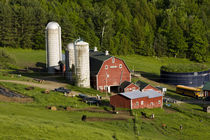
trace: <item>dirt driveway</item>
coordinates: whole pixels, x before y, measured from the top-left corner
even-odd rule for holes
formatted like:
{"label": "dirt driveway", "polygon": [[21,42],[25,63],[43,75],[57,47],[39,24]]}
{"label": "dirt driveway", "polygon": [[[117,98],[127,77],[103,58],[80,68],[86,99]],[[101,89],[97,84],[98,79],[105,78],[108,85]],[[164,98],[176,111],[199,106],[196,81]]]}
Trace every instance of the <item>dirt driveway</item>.
{"label": "dirt driveway", "polygon": [[59,87],[65,87],[67,84],[55,82],[49,81],[44,81],[44,83],[36,83],[28,81],[24,81],[12,80],[0,80],[0,82],[5,82],[14,83],[26,85],[30,86],[37,87],[49,90],[52,90]]}

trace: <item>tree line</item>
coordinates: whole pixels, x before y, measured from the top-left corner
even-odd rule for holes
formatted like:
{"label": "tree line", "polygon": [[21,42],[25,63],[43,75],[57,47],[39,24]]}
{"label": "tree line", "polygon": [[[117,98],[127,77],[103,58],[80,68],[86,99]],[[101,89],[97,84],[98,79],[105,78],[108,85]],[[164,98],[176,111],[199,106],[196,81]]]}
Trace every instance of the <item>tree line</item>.
{"label": "tree line", "polygon": [[109,50],[111,54],[125,55],[130,54],[136,54],[148,56],[163,56],[187,58],[200,62],[206,61],[210,49],[209,45],[210,39],[210,0],[32,0],[0,0],[0,46],[4,47],[41,49],[45,49],[45,28],[48,22],[55,21],[59,23],[62,29],[62,40],[64,48],[69,43],[80,37],[90,44],[91,49],[96,45],[100,51]]}

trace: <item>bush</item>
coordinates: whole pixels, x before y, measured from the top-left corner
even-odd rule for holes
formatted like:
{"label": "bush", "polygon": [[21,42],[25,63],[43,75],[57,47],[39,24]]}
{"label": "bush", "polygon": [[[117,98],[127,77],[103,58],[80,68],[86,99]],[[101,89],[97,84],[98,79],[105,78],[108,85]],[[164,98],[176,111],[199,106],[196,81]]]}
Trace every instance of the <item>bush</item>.
{"label": "bush", "polygon": [[176,72],[180,73],[191,72],[195,72],[206,71],[210,69],[207,65],[202,64],[198,63],[194,64],[171,64],[162,66],[160,70],[162,71],[169,72]]}
{"label": "bush", "polygon": [[11,65],[15,64],[15,60],[8,54],[3,50],[0,50],[0,63],[1,61],[0,65],[0,69],[5,69],[10,68]]}

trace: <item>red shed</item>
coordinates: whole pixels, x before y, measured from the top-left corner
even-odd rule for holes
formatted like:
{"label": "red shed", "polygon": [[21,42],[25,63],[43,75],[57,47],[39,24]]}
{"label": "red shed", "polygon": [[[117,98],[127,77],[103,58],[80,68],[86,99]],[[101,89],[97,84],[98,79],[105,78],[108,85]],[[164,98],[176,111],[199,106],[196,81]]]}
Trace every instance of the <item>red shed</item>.
{"label": "red shed", "polygon": [[153,90],[157,92],[162,94],[162,91],[155,87],[151,86],[151,85],[141,81],[137,81],[136,84],[138,87],[139,85],[140,91],[145,92],[143,91]]}
{"label": "red shed", "polygon": [[131,74],[129,70],[124,61],[120,59],[113,56],[107,55],[105,53],[96,51],[90,51],[90,74],[91,86],[94,88],[103,92],[108,92],[112,91],[114,92],[118,92],[119,87],[123,81],[131,81]]}
{"label": "red shed", "polygon": [[149,91],[142,92],[138,90],[137,91],[133,91],[129,92],[121,93],[110,97],[110,104],[115,107],[124,108],[132,109],[147,108],[162,108],[163,102],[163,95],[157,92],[152,90],[147,90]]}
{"label": "red shed", "polygon": [[139,87],[133,83],[126,81],[124,81],[120,86],[120,92],[127,92],[132,91],[139,90]]}

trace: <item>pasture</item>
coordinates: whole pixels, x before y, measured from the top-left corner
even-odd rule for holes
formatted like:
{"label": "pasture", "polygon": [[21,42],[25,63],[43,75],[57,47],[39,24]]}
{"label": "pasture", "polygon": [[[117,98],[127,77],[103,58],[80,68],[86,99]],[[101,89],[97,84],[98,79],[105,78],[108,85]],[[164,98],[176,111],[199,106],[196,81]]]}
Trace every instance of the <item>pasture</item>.
{"label": "pasture", "polygon": [[[116,109],[121,113],[112,115],[110,107],[104,105],[99,107],[94,105],[89,105],[81,101],[81,99],[77,97],[66,97],[61,93],[52,91],[48,94],[43,93],[44,89],[36,87],[32,90],[25,90],[28,86],[15,83],[0,82],[0,85],[6,88],[24,95],[33,99],[33,102],[20,103],[3,100],[0,97],[0,139],[83,139],[109,139],[128,140],[139,139],[143,140],[154,139],[160,140],[165,139],[193,139],[197,140],[202,139],[208,139],[210,135],[209,131],[210,127],[210,115],[202,111],[202,105],[189,104],[185,103],[181,104],[175,104],[171,103],[169,108],[165,105],[163,109],[142,109],[130,111],[125,109]],[[32,50],[28,50],[3,48],[15,61],[15,68],[11,69],[5,69],[0,71],[0,79],[32,82],[37,83],[32,79],[38,77],[47,77],[51,76],[44,72],[40,75],[34,68],[23,72],[19,71],[27,67],[32,68],[40,67],[36,64],[45,64],[45,51],[41,50],[36,51]],[[159,68],[164,64],[177,62],[178,63],[195,63],[186,59],[170,58],[160,58],[140,56],[132,55],[134,56],[117,56],[124,60],[131,70],[146,72],[150,74],[159,75]],[[159,84],[168,88],[167,95],[179,99],[192,99],[190,98],[175,94],[174,91],[175,87],[170,85],[161,84],[143,77],[135,77],[134,80],[142,80],[156,86]],[[67,85],[66,87],[75,91],[91,95],[99,94],[100,95],[105,96],[105,94],[92,89],[81,88],[70,85],[62,78],[58,78],[56,81]],[[46,106],[55,106],[60,109],[56,111],[49,110]],[[88,121],[81,121],[82,115],[87,115]],[[70,107],[72,110],[67,111],[62,107]],[[153,112],[156,118],[152,119],[150,117]],[[142,112],[146,113],[146,117],[142,115]],[[17,76],[21,73],[22,75],[21,77]],[[124,114],[120,112],[128,112]],[[210,65],[208,61],[206,64]],[[181,125],[183,128],[179,129]]]}

